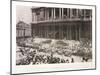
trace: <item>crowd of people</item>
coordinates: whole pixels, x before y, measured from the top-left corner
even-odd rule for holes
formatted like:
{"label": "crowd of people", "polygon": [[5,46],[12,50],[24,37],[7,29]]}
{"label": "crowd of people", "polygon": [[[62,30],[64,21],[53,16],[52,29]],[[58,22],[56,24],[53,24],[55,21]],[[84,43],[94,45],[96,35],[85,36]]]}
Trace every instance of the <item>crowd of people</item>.
{"label": "crowd of people", "polygon": [[[36,50],[32,51],[27,51],[29,52],[22,51],[22,49],[21,49],[18,51],[17,52],[18,55],[17,56],[16,65],[23,65],[36,64],[45,64],[58,63],[74,63],[74,59],[72,57],[71,60],[62,58],[55,56],[54,57],[52,53],[48,55],[49,54],[45,54],[41,52],[40,55]],[[20,56],[21,56],[20,58],[19,56]],[[18,60],[18,56],[19,58]],[[30,50],[31,50],[31,49],[30,48]]]}
{"label": "crowd of people", "polygon": [[[16,65],[23,65],[38,64],[50,64],[54,63],[52,64],[57,63],[72,63],[76,62],[76,60],[73,56],[72,58],[73,55],[81,57],[80,58],[79,60],[82,62],[88,62],[89,59],[92,59],[91,52],[92,54],[91,45],[90,46],[91,42],[86,42],[85,45],[81,42],[77,41],[66,41],[64,42],[60,40],[61,41],[57,40],[56,43],[53,39],[53,44],[51,44],[52,40],[47,40],[39,41],[39,40],[38,38],[39,43],[35,42],[37,40],[30,39],[33,41],[31,42],[29,38],[29,41],[33,44],[31,45],[30,43],[27,45],[24,44],[24,46],[22,45],[18,45],[17,43],[16,58]],[[20,42],[22,42],[21,40]],[[35,46],[32,46],[33,45]]]}

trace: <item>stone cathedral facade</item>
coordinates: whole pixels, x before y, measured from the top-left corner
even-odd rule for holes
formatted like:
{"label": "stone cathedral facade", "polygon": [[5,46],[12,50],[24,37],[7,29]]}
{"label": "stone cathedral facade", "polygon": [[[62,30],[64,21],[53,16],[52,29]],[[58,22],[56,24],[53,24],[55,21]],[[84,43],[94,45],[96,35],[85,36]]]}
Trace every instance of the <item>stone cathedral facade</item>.
{"label": "stone cathedral facade", "polygon": [[59,8],[43,7],[38,7],[30,9],[32,10],[32,17],[31,30],[32,28],[31,34],[33,37],[36,36],[40,38],[44,38],[59,39],[74,40],[81,40],[83,38],[90,39],[91,41],[92,37],[92,10],[90,9],[82,9],[66,8]]}

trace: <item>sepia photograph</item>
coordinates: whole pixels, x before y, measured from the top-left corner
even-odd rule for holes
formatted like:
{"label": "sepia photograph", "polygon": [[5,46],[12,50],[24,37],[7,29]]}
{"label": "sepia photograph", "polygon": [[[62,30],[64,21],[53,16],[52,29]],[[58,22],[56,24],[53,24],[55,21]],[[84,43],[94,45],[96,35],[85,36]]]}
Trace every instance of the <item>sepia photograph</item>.
{"label": "sepia photograph", "polygon": [[[14,39],[17,40],[13,43],[15,43],[15,47],[14,51],[15,51],[13,55],[12,54],[12,58],[14,54],[15,59],[15,63],[14,63],[16,67],[22,67],[26,68],[28,68],[24,66],[32,66],[35,68],[35,64],[36,66],[40,66],[42,65],[46,66],[50,69],[48,66],[49,64],[49,66],[62,65],[69,69],[64,69],[60,67],[60,69],[56,71],[58,71],[61,69],[61,71],[66,70],[75,70],[75,68],[74,66],[80,64],[79,66],[76,66],[79,69],[77,70],[82,69],[81,66],[82,64],[87,64],[92,63],[93,65],[90,64],[89,68],[88,65],[84,67],[83,65],[83,69],[94,69],[95,67],[95,20],[94,7],[92,6],[84,6],[74,5],[67,5],[67,4],[63,6],[62,5],[60,6],[56,6],[58,4],[50,4],[55,6],[53,6],[47,5],[46,3],[39,3],[42,5],[36,5],[37,3],[32,5],[32,2],[29,6],[24,4],[20,5],[22,4],[17,5],[19,4],[14,5],[15,13],[14,22],[16,23],[13,23],[15,27],[15,33],[16,35]],[[50,72],[53,70],[40,70],[39,72],[43,72],[50,71]],[[38,72],[37,70],[35,71],[33,71],[34,69],[31,69],[31,72]],[[17,69],[17,74],[19,69],[21,68]],[[18,73],[24,73],[23,71],[21,72]],[[39,67],[42,69],[43,69],[43,67]],[[41,4],[45,4],[44,6]],[[67,65],[68,65],[69,65],[68,68]],[[18,2],[21,3],[23,2]],[[70,65],[75,65],[72,66]]]}

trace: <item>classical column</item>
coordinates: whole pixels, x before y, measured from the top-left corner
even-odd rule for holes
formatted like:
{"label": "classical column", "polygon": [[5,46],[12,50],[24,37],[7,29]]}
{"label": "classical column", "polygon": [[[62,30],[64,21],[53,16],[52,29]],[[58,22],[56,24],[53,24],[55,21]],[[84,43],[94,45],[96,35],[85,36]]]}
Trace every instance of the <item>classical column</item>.
{"label": "classical column", "polygon": [[55,13],[56,15],[55,11],[55,7],[54,10],[54,20],[56,18]]}
{"label": "classical column", "polygon": [[52,16],[52,20],[54,17],[54,9],[53,7],[51,11]]}
{"label": "classical column", "polygon": [[70,9],[70,18],[72,18],[73,14],[73,9]]}
{"label": "classical column", "polygon": [[69,19],[69,8],[67,8],[67,16]]}
{"label": "classical column", "polygon": [[59,19],[61,19],[61,8],[59,8]]}
{"label": "classical column", "polygon": [[73,9],[70,9],[70,17],[71,19],[73,15],[72,12]]}

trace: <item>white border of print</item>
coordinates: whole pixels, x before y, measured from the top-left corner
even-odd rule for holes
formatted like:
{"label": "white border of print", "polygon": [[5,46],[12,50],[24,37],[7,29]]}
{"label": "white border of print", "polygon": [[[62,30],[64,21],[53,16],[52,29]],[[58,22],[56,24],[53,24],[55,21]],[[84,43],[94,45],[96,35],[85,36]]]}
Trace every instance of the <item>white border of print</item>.
{"label": "white border of print", "polygon": [[[27,73],[32,73],[41,72],[45,72],[60,71],[75,70],[90,69],[95,69],[95,6],[89,6],[75,5],[71,5],[67,4],[69,5],[65,4],[67,5],[63,4],[55,4],[49,3],[51,4],[47,3],[43,3],[39,2],[41,3],[33,2],[24,2],[12,1],[12,74]],[[25,6],[29,6],[44,7],[55,7],[70,8],[68,7],[72,8],[87,9],[92,9],[92,17],[93,15],[92,20],[92,50],[93,58],[92,62],[80,63],[73,63],[65,64],[67,63],[61,64],[50,64],[34,65],[28,65],[20,66],[16,66],[16,5]]]}

